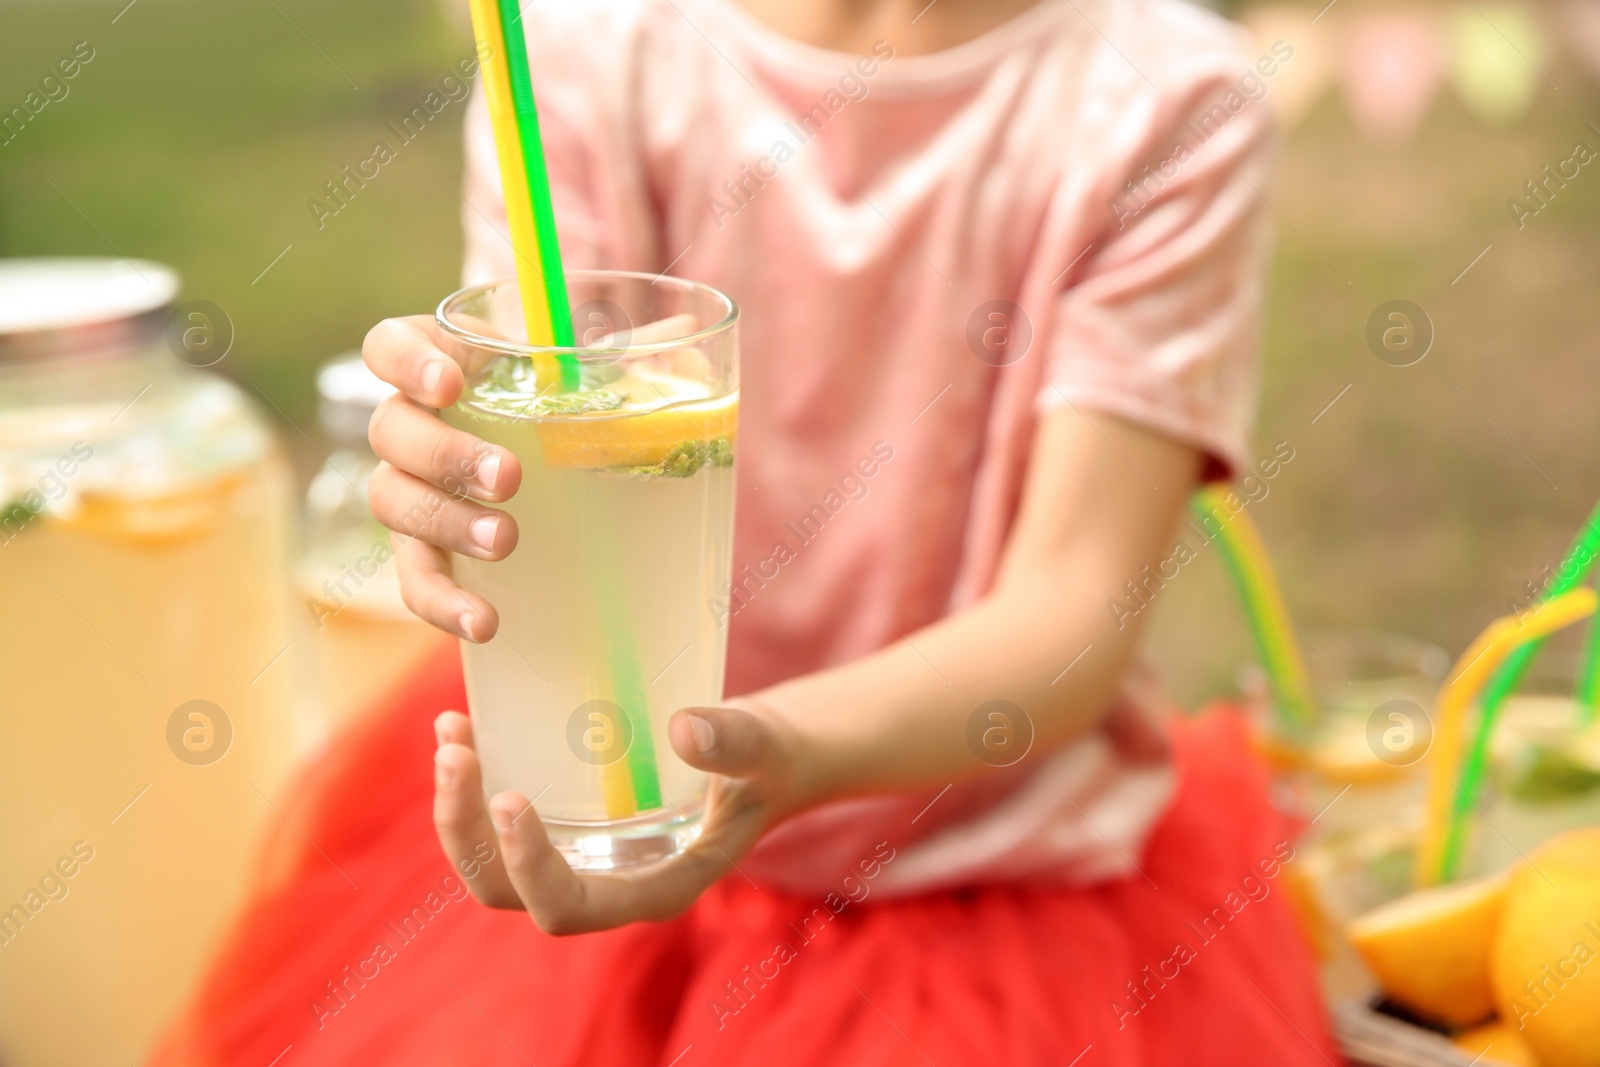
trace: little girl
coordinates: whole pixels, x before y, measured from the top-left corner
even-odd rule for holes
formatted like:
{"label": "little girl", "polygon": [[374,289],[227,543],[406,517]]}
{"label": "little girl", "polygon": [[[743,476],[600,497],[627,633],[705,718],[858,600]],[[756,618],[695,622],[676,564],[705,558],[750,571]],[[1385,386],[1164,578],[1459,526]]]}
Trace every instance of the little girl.
{"label": "little girl", "polygon": [[[1178,0],[592,0],[531,4],[525,21],[566,264],[672,273],[720,287],[742,306],[743,371],[735,570],[768,557],[790,523],[851,477],[850,503],[730,611],[726,705],[678,711],[668,729],[677,754],[714,777],[702,839],[681,857],[623,875],[574,875],[520,795],[484,796],[455,654],[418,672],[393,702],[308,772],[263,893],[158,1062],[502,1064],[1314,1064],[1334,1061],[1309,957],[1285,898],[1291,831],[1269,806],[1237,718],[1224,712],[1168,723],[1133,665],[1141,619],[1108,607],[1169,548],[1195,485],[1249,465],[1271,124],[1259,90],[1292,46],[1256,58],[1224,21]],[[380,322],[364,345],[370,367],[401,390],[373,418],[373,512],[397,529],[418,513],[434,516],[396,549],[406,600],[416,614],[469,642],[493,637],[497,608],[454,585],[449,553],[499,560],[516,549],[516,523],[493,506],[518,492],[518,460],[438,421],[464,385],[427,315]],[[513,274],[486,111],[474,102],[463,198],[468,283]],[[462,469],[473,471],[468,498],[420,508]],[[1006,731],[1004,759],[984,739],[990,728]]]}

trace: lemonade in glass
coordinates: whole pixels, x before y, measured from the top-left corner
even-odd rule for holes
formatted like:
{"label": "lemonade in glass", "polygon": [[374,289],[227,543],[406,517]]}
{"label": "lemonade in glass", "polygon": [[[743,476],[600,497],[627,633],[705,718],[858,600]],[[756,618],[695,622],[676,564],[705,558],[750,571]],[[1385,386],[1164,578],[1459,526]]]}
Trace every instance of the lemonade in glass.
{"label": "lemonade in glass", "polygon": [[[445,421],[518,456],[523,472],[519,490],[502,508],[518,522],[519,544],[504,561],[455,557],[455,579],[498,609],[500,629],[488,643],[462,645],[470,711],[488,795],[513,789],[531,800],[557,846],[576,868],[612,869],[650,862],[680,852],[696,836],[706,777],[677,758],[666,737],[667,719],[679,708],[717,704],[721,700],[727,636],[710,604],[725,594],[730,575],[738,412],[737,307],[714,289],[672,278],[599,271],[568,273],[579,347],[558,350],[525,345],[514,280],[467,288],[442,303],[437,316],[452,354],[467,369],[467,387]],[[576,389],[560,381],[559,360],[577,365]]]}

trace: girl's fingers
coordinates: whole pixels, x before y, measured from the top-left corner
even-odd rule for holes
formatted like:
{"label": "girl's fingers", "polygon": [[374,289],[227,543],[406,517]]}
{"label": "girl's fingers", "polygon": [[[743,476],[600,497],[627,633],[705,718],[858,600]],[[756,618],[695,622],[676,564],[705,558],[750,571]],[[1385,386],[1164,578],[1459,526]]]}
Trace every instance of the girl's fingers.
{"label": "girl's fingers", "polygon": [[521,902],[506,873],[497,839],[482,798],[481,767],[473,746],[469,719],[458,712],[445,712],[434,721],[439,744],[435,757],[436,788],[434,806],[434,821],[442,848],[476,899],[488,906],[520,909]]}
{"label": "girl's fingers", "polygon": [[470,718],[461,712],[453,711],[445,711],[435,718],[434,725],[436,740],[439,745],[456,744],[472,749],[475,755],[475,742]]}
{"label": "girl's fingers", "polygon": [[734,778],[772,777],[781,771],[785,762],[785,747],[771,719],[737,707],[698,707],[679,710],[669,719],[668,732],[673,748],[681,758],[695,768]]}
{"label": "girl's fingers", "polygon": [[490,800],[490,813],[499,836],[507,876],[534,922],[546,933],[563,936],[609,929],[639,921],[663,921],[681,913],[731,866],[722,854],[703,840],[678,857],[647,867],[616,873],[584,875],[576,874],[552,844],[534,809],[519,795],[507,791]]}
{"label": "girl's fingers", "polygon": [[743,854],[754,842],[762,826],[752,803],[736,787],[714,804],[722,810],[711,815],[704,835],[682,854],[650,866],[620,872],[590,875],[575,873],[551,843],[539,818],[525,799],[514,793],[501,793],[490,801],[490,812],[501,844],[507,876],[528,912],[543,932],[562,936],[608,929],[640,921],[664,921],[684,912],[704,891],[735,866],[732,858]]}
{"label": "girl's fingers", "polygon": [[549,934],[565,935],[608,929],[638,921],[664,921],[681,913],[712,884],[733,868],[738,857],[746,853],[768,822],[768,798],[792,774],[794,743],[776,716],[757,706],[751,709],[736,707],[705,707],[680,710],[669,722],[668,733],[674,750],[691,765],[715,772],[707,797],[703,835],[678,856],[643,868],[594,875],[574,873],[550,841],[537,815],[523,798],[510,792],[491,799],[489,809],[500,840],[507,877],[538,926]]}
{"label": "girl's fingers", "polygon": [[484,642],[493,637],[498,627],[498,616],[494,606],[461,588],[451,579],[448,555],[419,539],[392,537],[403,602],[412,613],[441,630],[475,642]]}
{"label": "girl's fingers", "polygon": [[460,589],[450,577],[449,560],[440,548],[486,560],[500,560],[514,548],[518,534],[515,521],[503,513],[457,498],[469,496],[500,502],[513,494],[520,481],[520,466],[513,455],[445,425],[422,408],[441,408],[455,403],[465,382],[462,369],[440,346],[441,332],[431,316],[386,319],[370,330],[362,346],[367,367],[403,394],[380,404],[368,433],[383,460],[369,480],[369,504],[378,520],[404,537],[394,539],[403,600],[412,612],[434,626],[469,640],[484,642],[494,635],[499,620],[492,605]]}
{"label": "girl's fingers", "polygon": [[517,522],[504,512],[452,497],[417,477],[382,461],[369,477],[369,506],[377,520],[396,532],[460,554],[486,560],[501,560],[514,548],[518,538]]}
{"label": "girl's fingers", "polygon": [[396,387],[403,394],[424,407],[441,408],[451,406],[459,396],[464,382],[461,367],[438,346],[438,326],[431,316],[418,315],[384,320],[370,330],[363,342],[362,353],[367,366],[378,377]]}
{"label": "girl's fingers", "polygon": [[502,850],[506,873],[522,904],[541,930],[556,936],[606,928],[606,924],[595,924],[586,899],[585,886],[551,842],[536,812],[525,798],[513,792],[502,792],[490,800],[489,810]]}
{"label": "girl's fingers", "polygon": [[453,497],[467,496],[495,502],[507,500],[520,484],[520,465],[513,454],[448,425],[402,396],[391,396],[377,406],[369,426],[369,441],[378,456],[400,470],[440,487]]}
{"label": "girl's fingers", "polygon": [[[687,764],[718,776],[712,783],[727,799],[738,798],[740,808],[753,799],[776,803],[776,816],[806,805],[803,797],[826,794],[829,784],[805,769],[823,763],[819,756],[787,721],[764,705],[746,698],[730,706],[683,708],[668,720],[668,738],[674,750]],[[712,817],[735,815],[725,807],[724,812],[710,811]]]}

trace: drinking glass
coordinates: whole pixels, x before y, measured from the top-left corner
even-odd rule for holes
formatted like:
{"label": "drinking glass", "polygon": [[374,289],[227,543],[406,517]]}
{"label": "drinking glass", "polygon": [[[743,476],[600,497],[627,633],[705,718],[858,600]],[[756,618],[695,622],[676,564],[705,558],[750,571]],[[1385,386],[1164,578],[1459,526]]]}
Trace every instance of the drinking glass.
{"label": "drinking glass", "polygon": [[738,410],[737,306],[711,287],[670,277],[609,271],[573,271],[567,275],[576,343],[568,348],[528,345],[516,281],[471,286],[447,298],[436,312],[446,349],[466,370],[466,387],[445,421],[517,455],[523,471],[519,490],[500,508],[515,519],[521,536],[512,554],[497,563],[456,556],[456,581],[497,608],[501,625],[490,642],[462,645],[470,712],[488,794],[514,789],[532,801],[553,842],[575,869],[617,869],[647,864],[680,852],[696,837],[707,776],[679,760],[666,738],[667,719],[679,708],[717,704],[722,696],[727,634],[712,607],[729,584]]}

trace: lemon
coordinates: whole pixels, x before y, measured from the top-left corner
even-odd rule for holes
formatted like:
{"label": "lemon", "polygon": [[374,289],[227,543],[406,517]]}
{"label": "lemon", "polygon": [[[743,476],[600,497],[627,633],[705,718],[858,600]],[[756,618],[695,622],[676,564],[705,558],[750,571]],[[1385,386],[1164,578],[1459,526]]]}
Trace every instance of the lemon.
{"label": "lemon", "polygon": [[1513,871],[1493,956],[1493,980],[1502,1019],[1520,1033],[1545,1067],[1600,1067],[1600,827],[1588,827],[1557,836],[1536,850]]}
{"label": "lemon", "polygon": [[586,388],[566,393],[548,392],[527,360],[505,359],[494,365],[484,379],[469,390],[450,421],[470,428],[471,419],[486,418],[497,427],[496,437],[523,455],[523,448],[511,442],[531,426],[544,467],[574,469],[620,469],[670,476],[687,476],[704,465],[729,466],[737,428],[739,399],[736,391],[714,396],[705,382],[644,363],[621,368],[597,368]]}
{"label": "lemon", "polygon": [[1490,975],[1491,952],[1505,899],[1508,876],[1502,875],[1415,892],[1380,907],[1352,921],[1347,928],[1349,938],[1389,998],[1426,1018],[1454,1025],[1469,1025],[1492,1015],[1495,1001]]}
{"label": "lemon", "polygon": [[648,467],[666,463],[675,453],[682,454],[720,439],[728,442],[736,435],[738,415],[738,395],[732,394],[707,400],[676,403],[640,414],[602,414],[543,419],[536,426],[544,464],[549,467],[590,469],[620,467]]}
{"label": "lemon", "polygon": [[1542,1067],[1530,1048],[1514,1028],[1497,1019],[1461,1034],[1452,1040],[1455,1046],[1475,1058],[1475,1062],[1487,1065],[1505,1064],[1509,1067]]}
{"label": "lemon", "polygon": [[212,532],[237,505],[238,490],[247,483],[245,474],[230,471],[207,480],[163,487],[158,491],[144,493],[89,490],[79,495],[74,509],[46,515],[50,521],[60,526],[120,541],[140,548],[162,548]]}
{"label": "lemon", "polygon": [[1258,749],[1267,761],[1280,770],[1312,772],[1329,782],[1363,784],[1384,782],[1410,773],[1414,767],[1383,762],[1374,755],[1365,733],[1366,721],[1354,722],[1335,720],[1309,736],[1296,736],[1265,728],[1255,731],[1254,739]]}

